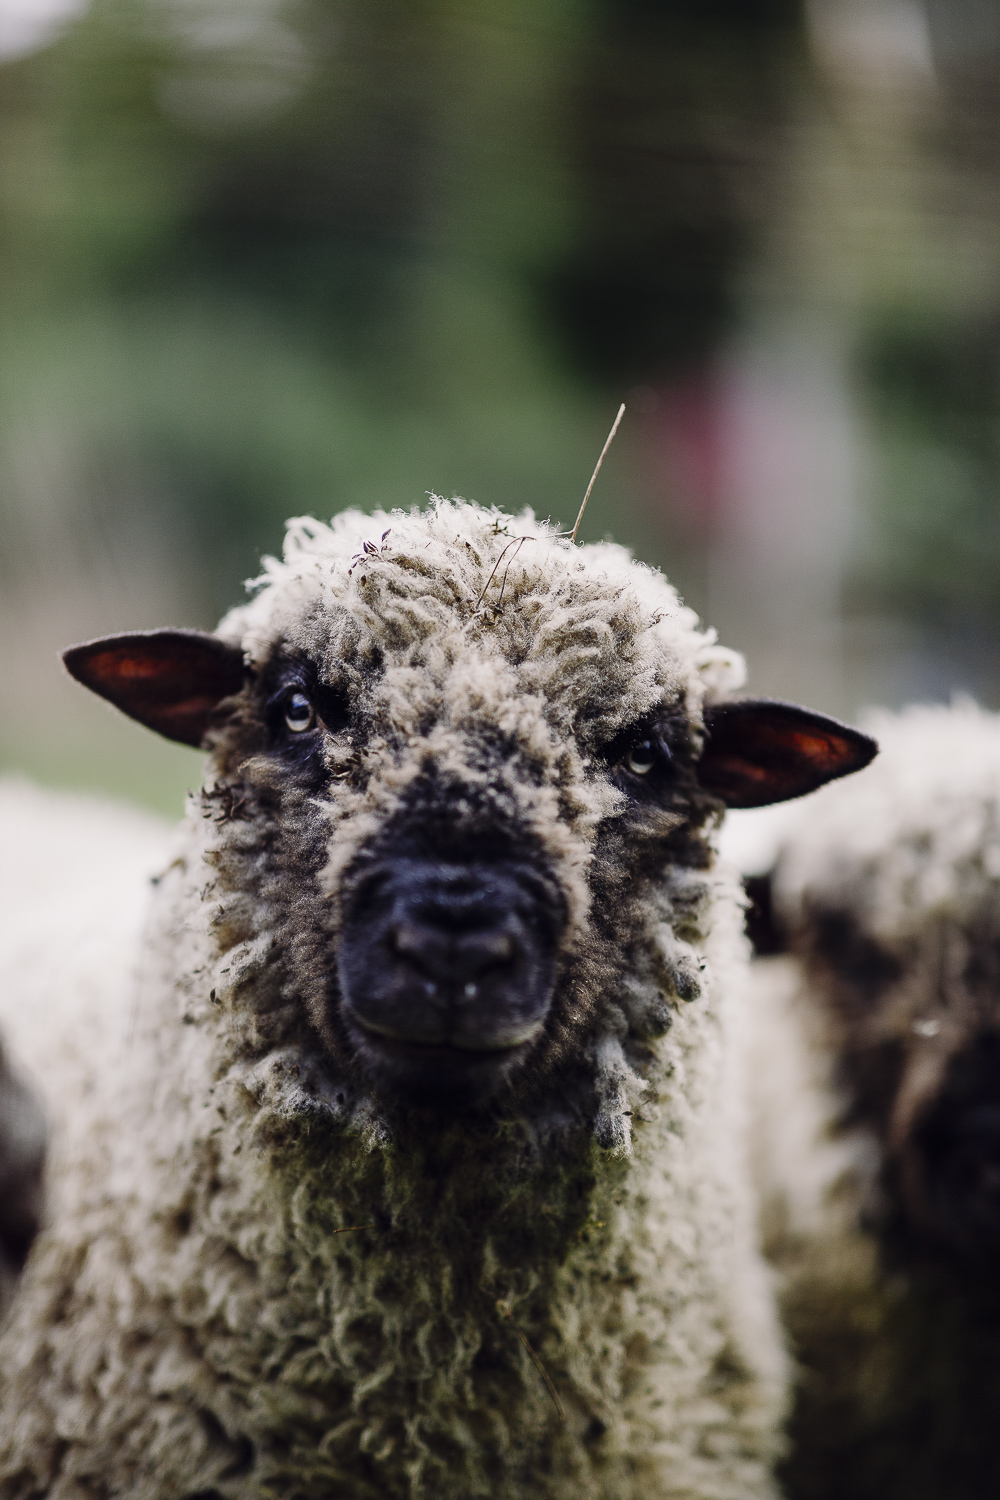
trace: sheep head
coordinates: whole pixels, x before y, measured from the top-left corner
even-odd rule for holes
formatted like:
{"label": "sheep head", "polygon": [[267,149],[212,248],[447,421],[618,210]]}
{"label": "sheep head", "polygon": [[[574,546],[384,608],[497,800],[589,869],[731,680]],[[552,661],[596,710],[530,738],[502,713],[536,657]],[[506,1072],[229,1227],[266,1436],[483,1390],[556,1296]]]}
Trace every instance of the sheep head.
{"label": "sheep head", "polygon": [[587,1065],[610,1035],[626,1074],[653,1035],[669,1026],[671,1006],[698,993],[700,927],[712,860],[708,835],[723,809],[791,798],[868,763],[875,742],[842,724],[788,705],[727,698],[740,679],[740,660],[717,646],[665,580],[613,546],[575,548],[527,515],[514,519],[458,502],[437,502],[427,513],[291,522],[284,561],[267,560],[253,600],[225,617],[216,636],[167,630],[71,647],[64,660],[76,678],[160,733],[210,749],[213,769],[200,804],[223,897],[215,923],[222,952],[269,937],[275,1001],[266,1021],[257,1002],[258,1041],[292,1035],[303,1018],[324,1059],[328,1097],[346,1080],[386,1101],[456,1109],[534,1091],[555,1070],[578,1101],[587,1093]]}
{"label": "sheep head", "polygon": [[916,708],[874,720],[884,756],[851,790],[825,792],[779,860],[775,893],[786,921],[792,949],[803,959],[820,1002],[849,1127],[860,1128],[876,1141],[880,1173],[872,1215],[896,1253],[908,1261],[944,1253],[989,1270],[1000,1245],[1000,719],[966,703],[952,708]]}

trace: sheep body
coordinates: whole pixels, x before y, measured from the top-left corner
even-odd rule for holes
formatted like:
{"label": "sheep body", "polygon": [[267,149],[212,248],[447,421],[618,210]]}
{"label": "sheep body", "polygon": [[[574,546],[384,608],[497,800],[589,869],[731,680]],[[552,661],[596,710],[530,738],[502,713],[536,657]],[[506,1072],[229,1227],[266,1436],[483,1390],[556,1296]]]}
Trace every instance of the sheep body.
{"label": "sheep body", "polygon": [[[961,702],[950,708],[917,708],[872,720],[883,752],[875,765],[850,784],[825,788],[803,813],[759,818],[762,847],[776,843],[775,905],[789,935],[791,955],[755,961],[746,1018],[752,1098],[754,1167],[762,1195],[765,1244],[781,1275],[783,1312],[801,1366],[784,1481],[790,1500],[927,1500],[940,1495],[985,1500],[1000,1484],[1000,1384],[995,1373],[1000,1309],[989,1268],[996,1243],[995,1206],[989,1192],[991,1144],[947,1149],[999,1092],[991,1059],[1000,1031],[996,955],[1000,938],[1000,718]],[[984,1150],[985,1188],[964,1183],[961,1150]],[[746,838],[743,863],[761,865]],[[969,1069],[983,1062],[987,1072],[970,1084]]]}
{"label": "sheep body", "polygon": [[[753,1206],[742,1153],[741,1086],[732,1024],[743,958],[736,878],[715,867],[699,821],[639,807],[626,840],[603,832],[625,798],[594,766],[594,747],[659,704],[673,703],[685,735],[697,734],[703,697],[738,683],[739,662],[716,646],[663,580],[612,546],[572,549],[534,521],[441,502],[427,513],[292,524],[284,562],[268,561],[258,595],[219,627],[265,675],[277,647],[323,662],[371,725],[365,742],[331,741],[324,794],[247,750],[254,710],[240,707],[215,742],[214,767],[154,893],[136,985],[85,986],[62,1005],[60,1050],[17,1038],[53,1101],[69,1086],[70,1106],[56,1117],[53,1211],[0,1344],[0,1496],[267,1497],[353,1496],[684,1497],[723,1500],[770,1496],[785,1373],[765,1272],[754,1248]],[[509,823],[555,869],[567,907],[556,1015],[524,1078],[491,1112],[420,1127],[359,1076],[323,1006],[344,881],[372,842],[390,835],[418,792],[420,816],[444,819],[450,838]],[[675,840],[667,868],[652,849]]]}

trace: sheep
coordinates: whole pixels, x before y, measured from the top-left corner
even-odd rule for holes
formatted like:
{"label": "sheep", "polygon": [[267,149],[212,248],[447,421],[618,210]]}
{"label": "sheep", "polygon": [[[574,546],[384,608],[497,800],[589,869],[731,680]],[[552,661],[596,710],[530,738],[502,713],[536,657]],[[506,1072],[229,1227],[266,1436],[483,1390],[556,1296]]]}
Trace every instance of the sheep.
{"label": "sheep", "polygon": [[804,810],[770,831],[778,849],[773,878],[774,906],[791,955],[758,960],[745,1022],[753,1051],[756,1173],[764,1195],[767,1248],[782,1273],[784,1312],[801,1369],[784,1478],[790,1500],[986,1499],[1000,1489],[1000,1308],[993,1269],[1000,1244],[1000,717],[960,701],[951,707],[916,707],[870,721],[881,747],[880,759],[852,784],[827,788]]}
{"label": "sheep", "polygon": [[[0,1496],[283,1499],[405,1497],[703,1497],[771,1497],[786,1366],[755,1230],[742,1146],[739,1062],[727,1038],[744,959],[737,878],[714,863],[711,840],[723,809],[799,795],[870,760],[870,737],[790,705],[734,698],[743,664],[702,629],[665,580],[612,544],[578,547],[535,519],[437,499],[427,510],[289,522],[283,560],[266,559],[250,600],[225,616],[215,635],[168,630],[91,641],[64,654],[71,674],[151,729],[210,751],[207,778],[155,883],[133,994],[88,995],[65,1020],[86,1084],[53,1148],[53,1208],[0,1342]],[[61,1060],[42,1037],[27,1061],[55,1098],[63,1088]],[[88,1049],[95,1010],[125,1043]]]}

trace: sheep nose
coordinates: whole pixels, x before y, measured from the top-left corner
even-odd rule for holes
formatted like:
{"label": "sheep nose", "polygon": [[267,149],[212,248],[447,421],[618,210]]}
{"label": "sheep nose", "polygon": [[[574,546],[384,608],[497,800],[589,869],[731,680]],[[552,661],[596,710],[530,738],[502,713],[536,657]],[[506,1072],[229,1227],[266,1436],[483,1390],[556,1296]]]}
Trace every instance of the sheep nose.
{"label": "sheep nose", "polygon": [[553,992],[557,949],[566,914],[560,889],[543,870],[515,862],[444,861],[402,855],[367,866],[349,890],[337,958],[341,1014],[360,1058],[371,1071],[412,1095],[464,1097],[491,1091],[541,1034]]}
{"label": "sheep nose", "polygon": [[390,931],[389,941],[392,951],[433,983],[443,986],[461,986],[464,998],[471,1000],[476,998],[479,982],[486,973],[512,966],[518,947],[512,934],[498,927],[486,928],[463,934],[455,934],[446,926],[426,920],[400,922]]}
{"label": "sheep nose", "polygon": [[951,1241],[954,1248],[971,1255],[995,1254],[1000,1238],[1000,1101],[978,1101],[962,1106],[949,1105],[937,1111],[921,1130],[917,1160],[920,1217],[935,1236]]}
{"label": "sheep nose", "polygon": [[903,1151],[904,1186],[914,1220],[967,1257],[994,1256],[1000,1243],[1000,1035],[992,1032],[977,1036],[951,1058],[941,1090],[917,1121],[911,1140]]}

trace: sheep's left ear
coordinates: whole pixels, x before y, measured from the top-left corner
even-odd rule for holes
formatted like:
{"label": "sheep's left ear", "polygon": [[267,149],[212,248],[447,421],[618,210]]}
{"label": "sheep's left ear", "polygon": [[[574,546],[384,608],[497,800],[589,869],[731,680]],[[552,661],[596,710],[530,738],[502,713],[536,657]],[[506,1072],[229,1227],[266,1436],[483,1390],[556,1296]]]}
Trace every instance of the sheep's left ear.
{"label": "sheep's left ear", "polygon": [[192,630],[164,629],[102,638],[67,648],[62,658],[71,676],[128,715],[167,738],[200,748],[221,700],[241,690],[245,676],[241,650],[209,634]]}
{"label": "sheep's left ear", "polygon": [[706,743],[696,771],[700,784],[732,808],[758,807],[793,799],[816,789],[827,782],[864,768],[879,751],[875,739],[830,717],[782,701],[744,699],[709,706],[705,712]]}

